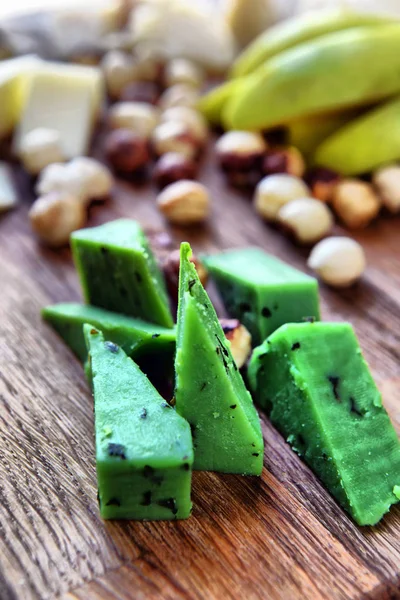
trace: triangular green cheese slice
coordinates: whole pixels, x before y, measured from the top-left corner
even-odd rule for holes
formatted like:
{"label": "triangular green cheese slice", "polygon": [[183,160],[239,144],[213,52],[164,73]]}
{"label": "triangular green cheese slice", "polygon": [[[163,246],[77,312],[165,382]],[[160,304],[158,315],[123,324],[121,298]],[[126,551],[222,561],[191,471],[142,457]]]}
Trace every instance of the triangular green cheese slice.
{"label": "triangular green cheese slice", "polygon": [[188,243],[182,243],[181,248],[178,316],[177,333],[177,349],[175,362],[176,376],[175,398],[177,411],[188,420],[191,425],[195,452],[194,468],[200,470],[210,470],[251,475],[260,475],[263,463],[263,440],[258,415],[229,349],[229,344],[225,337],[210,299],[201,284],[194,266],[190,261],[191,250]]}
{"label": "triangular green cheese slice", "polygon": [[189,517],[191,509],[190,493],[193,456],[192,438],[189,425],[159,394],[139,368],[116,344],[104,340],[102,332],[87,323],[83,329],[89,353],[90,374],[94,399],[96,460],[101,516],[106,519],[172,519]]}

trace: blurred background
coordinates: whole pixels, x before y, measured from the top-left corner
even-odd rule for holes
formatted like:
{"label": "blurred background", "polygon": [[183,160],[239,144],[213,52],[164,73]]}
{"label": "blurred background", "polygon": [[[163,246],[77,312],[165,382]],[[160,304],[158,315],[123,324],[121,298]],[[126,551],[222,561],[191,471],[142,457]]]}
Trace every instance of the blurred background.
{"label": "blurred background", "polygon": [[[12,54],[38,53],[46,57],[67,54],[78,46],[98,44],[98,35],[103,35],[120,27],[122,20],[127,18],[131,8],[142,4],[151,5],[163,5],[173,11],[177,5],[185,5],[189,8],[197,6],[203,10],[212,7],[213,19],[218,19],[215,10],[216,6],[223,20],[228,22],[236,38],[237,45],[241,47],[246,44],[264,29],[286,18],[318,8],[349,7],[363,11],[400,16],[400,0],[310,0],[144,0],[87,0],[83,3],[76,0],[15,0],[11,3],[2,2],[0,8],[0,47],[3,53],[8,48]],[[139,20],[144,19],[142,14]]]}

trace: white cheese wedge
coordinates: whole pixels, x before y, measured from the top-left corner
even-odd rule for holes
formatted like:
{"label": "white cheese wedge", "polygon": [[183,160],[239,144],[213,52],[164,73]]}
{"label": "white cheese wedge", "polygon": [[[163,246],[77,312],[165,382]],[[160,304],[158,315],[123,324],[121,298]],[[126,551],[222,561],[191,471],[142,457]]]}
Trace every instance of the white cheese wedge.
{"label": "white cheese wedge", "polygon": [[11,179],[8,165],[4,162],[0,162],[0,213],[11,209],[17,205],[18,199],[16,191]]}
{"label": "white cheese wedge", "polygon": [[64,156],[68,159],[87,154],[93,129],[101,109],[104,97],[102,76],[99,68],[76,65],[72,65],[43,62],[33,75],[29,84],[27,96],[20,123],[15,133],[14,150],[16,154],[20,154],[22,139],[31,131],[38,128],[45,128],[59,131]]}

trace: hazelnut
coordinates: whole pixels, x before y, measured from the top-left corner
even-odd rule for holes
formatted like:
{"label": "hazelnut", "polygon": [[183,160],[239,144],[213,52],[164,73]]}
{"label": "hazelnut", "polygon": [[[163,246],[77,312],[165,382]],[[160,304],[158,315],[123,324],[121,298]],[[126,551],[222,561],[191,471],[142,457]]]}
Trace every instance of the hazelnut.
{"label": "hazelnut", "polygon": [[44,168],[52,163],[56,163],[61,162],[65,159],[61,143],[60,133],[56,130],[45,128],[35,128],[28,133],[21,139],[20,152],[21,158],[25,169],[32,175],[36,175]]}
{"label": "hazelnut", "polygon": [[105,153],[108,160],[115,171],[125,174],[133,173],[144,168],[150,160],[150,156],[147,141],[142,137],[128,129],[116,129],[108,134],[105,143]]}
{"label": "hazelnut", "polygon": [[268,175],[280,173],[286,173],[301,178],[304,174],[306,166],[304,159],[300,151],[292,146],[287,148],[279,148],[268,150],[263,160],[262,171],[264,175]]}
{"label": "hazelnut", "polygon": [[204,72],[200,67],[190,60],[183,58],[174,58],[168,62],[165,68],[164,78],[166,87],[170,87],[176,84],[188,84],[196,88],[200,88],[204,79]]}
{"label": "hazelnut", "polygon": [[373,183],[381,199],[384,206],[392,213],[396,213],[400,212],[400,166],[395,164],[380,168],[373,174]]}
{"label": "hazelnut", "polygon": [[86,157],[77,157],[67,164],[63,164],[55,163],[45,168],[40,174],[35,190],[40,196],[48,194],[52,192],[62,192],[69,193],[74,196],[80,198],[85,205],[92,199],[102,198],[108,195],[112,189],[113,181],[112,175],[106,167],[101,163],[94,159]]}
{"label": "hazelnut", "polygon": [[120,98],[122,102],[137,102],[156,105],[159,97],[159,88],[154,82],[148,81],[134,81],[125,86],[121,93]]}
{"label": "hazelnut", "polygon": [[157,126],[152,133],[151,140],[152,148],[156,155],[160,156],[166,153],[172,152],[181,154],[186,157],[192,159],[196,157],[200,150],[200,146],[198,142],[185,124],[177,121],[168,121]]}
{"label": "hazelnut", "polygon": [[83,196],[88,201],[95,199],[99,199],[107,197],[110,193],[112,189],[114,181],[112,174],[106,166],[97,160],[89,157],[82,156],[75,158],[65,166],[67,178],[72,180],[80,181]]}
{"label": "hazelnut", "polygon": [[227,339],[230,343],[230,350],[238,368],[242,368],[246,363],[251,353],[251,343],[252,339],[250,333],[245,326],[241,324],[239,320],[235,319],[219,319],[222,328]]}
{"label": "hazelnut", "polygon": [[68,193],[56,191],[41,197],[36,200],[29,211],[29,216],[32,228],[39,238],[48,245],[56,247],[67,244],[71,233],[85,224],[86,218],[86,212],[80,198]]}
{"label": "hazelnut", "polygon": [[361,245],[353,239],[345,237],[330,237],[319,242],[312,250],[308,260],[308,266],[316,272],[324,282],[334,287],[345,287],[349,286],[359,279],[365,270],[366,262],[364,251]]}
{"label": "hazelnut", "polygon": [[190,225],[203,222],[208,217],[210,209],[210,200],[207,188],[201,184],[197,182],[186,180],[181,180],[167,186],[157,197],[157,205],[169,222],[180,225]]}
{"label": "hazelnut", "polygon": [[108,116],[110,127],[114,129],[121,128],[128,129],[145,138],[149,138],[158,123],[159,117],[158,110],[152,105],[140,102],[118,102],[110,108]]}
{"label": "hazelnut", "polygon": [[176,106],[187,106],[185,107],[195,108],[197,104],[199,96],[198,91],[192,86],[185,84],[176,84],[166,89],[159,99],[159,106],[163,111]]}
{"label": "hazelnut", "polygon": [[309,189],[302,180],[294,176],[286,174],[275,174],[263,178],[257,186],[254,198],[254,204],[256,212],[263,218],[270,221],[275,221],[279,211],[282,206],[293,200],[306,197],[310,195]]}
{"label": "hazelnut", "polygon": [[165,154],[160,157],[155,166],[153,173],[154,180],[158,187],[163,188],[170,184],[183,179],[196,179],[197,165],[192,159],[188,158],[181,154],[171,152]]}
{"label": "hazelnut", "polygon": [[379,199],[371,185],[363,181],[355,179],[344,179],[336,185],[333,194],[332,205],[336,213],[347,227],[352,228],[361,228],[366,226],[376,217],[379,212],[381,204]]}
{"label": "hazelnut", "polygon": [[328,235],[333,225],[334,221],[332,213],[326,205],[318,200],[306,197],[291,201],[280,208],[277,217],[277,221],[292,233],[297,241],[304,244],[313,243]]}
{"label": "hazelnut", "polygon": [[35,192],[40,196],[46,195],[52,192],[59,191],[63,191],[68,192],[83,199],[83,193],[81,183],[75,179],[71,179],[68,175],[66,163],[53,163],[44,168],[40,173],[35,188]]}
{"label": "hazelnut", "polygon": [[155,53],[154,50],[147,47],[142,47],[139,45],[135,45],[135,62],[137,73],[137,78],[142,81],[149,81],[157,84],[161,84],[163,79],[164,62],[162,58]]}
{"label": "hazelnut", "polygon": [[207,142],[209,131],[207,121],[200,112],[192,108],[181,106],[183,107],[172,107],[163,112],[160,119],[161,123],[172,121],[183,123],[198,141],[202,145]]}
{"label": "hazelnut", "polygon": [[225,132],[218,140],[215,147],[217,159],[222,170],[226,173],[231,184],[236,185],[246,185],[254,183],[254,179],[258,180],[261,162],[267,148],[266,144],[263,138],[260,134],[246,131],[233,131]]}
{"label": "hazelnut", "polygon": [[125,87],[136,78],[136,74],[134,62],[132,56],[119,50],[111,50],[105,54],[101,63],[101,67],[103,72],[107,90],[111,98],[118,98]]}
{"label": "hazelnut", "polygon": [[341,178],[337,172],[327,168],[316,168],[307,174],[306,181],[310,187],[312,196],[323,202],[330,202],[335,188]]}
{"label": "hazelnut", "polygon": [[216,143],[215,147],[217,158],[221,167],[225,171],[248,171],[258,166],[261,159],[265,153],[267,148],[266,144],[263,138],[260,134],[246,131],[233,131],[225,132]]}
{"label": "hazelnut", "polygon": [[[169,253],[164,259],[162,263],[162,267],[169,295],[175,304],[178,300],[179,279],[180,259],[180,250],[176,249]],[[208,273],[203,264],[193,253],[189,260],[193,263],[197,271],[200,280],[203,286],[207,285],[208,277]]]}

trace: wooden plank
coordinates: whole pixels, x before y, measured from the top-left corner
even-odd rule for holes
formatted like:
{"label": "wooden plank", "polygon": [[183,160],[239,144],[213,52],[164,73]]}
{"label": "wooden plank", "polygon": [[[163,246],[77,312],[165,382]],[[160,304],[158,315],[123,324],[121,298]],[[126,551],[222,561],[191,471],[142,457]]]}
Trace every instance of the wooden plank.
{"label": "wooden plank", "polygon": [[[67,249],[59,252],[39,248],[31,235],[26,218],[30,195],[28,182],[23,178],[19,184],[27,201],[15,212],[0,219],[0,279],[2,286],[0,310],[0,598],[57,598],[96,600],[102,598],[199,598],[343,599],[396,597],[400,565],[400,510],[396,506],[377,528],[357,528],[263,416],[263,431],[266,443],[265,466],[261,480],[208,473],[194,473],[194,514],[188,521],[172,523],[102,522],[97,511],[93,441],[92,402],[80,365],[56,335],[40,320],[39,311],[48,302],[79,299],[78,281]],[[395,424],[400,429],[400,409],[398,403],[400,388],[400,296],[397,285],[400,279],[398,219],[385,219],[356,237],[365,244],[370,264],[363,283],[343,293],[321,287],[324,318],[350,320],[354,325]],[[212,157],[203,166],[202,177],[213,193],[213,217],[206,228],[187,230],[176,228],[170,231],[176,240],[188,239],[197,251],[257,244],[305,271],[306,250],[296,248],[277,231],[264,225],[255,215],[246,195],[226,188],[221,175],[216,171]],[[120,183],[113,202],[91,208],[90,225],[119,216],[137,217],[146,228],[164,225],[154,206],[155,192],[147,186],[135,187]]]}

